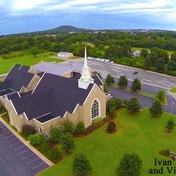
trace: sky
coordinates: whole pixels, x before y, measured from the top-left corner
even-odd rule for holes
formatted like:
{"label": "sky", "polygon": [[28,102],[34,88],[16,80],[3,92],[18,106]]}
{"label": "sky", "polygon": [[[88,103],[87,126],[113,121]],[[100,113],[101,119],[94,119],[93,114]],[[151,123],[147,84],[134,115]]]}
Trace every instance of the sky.
{"label": "sky", "polygon": [[0,0],[0,35],[20,33],[27,32],[31,32],[50,29],[64,25],[69,25],[81,28],[90,29],[151,29],[172,30],[176,30],[176,0]]}

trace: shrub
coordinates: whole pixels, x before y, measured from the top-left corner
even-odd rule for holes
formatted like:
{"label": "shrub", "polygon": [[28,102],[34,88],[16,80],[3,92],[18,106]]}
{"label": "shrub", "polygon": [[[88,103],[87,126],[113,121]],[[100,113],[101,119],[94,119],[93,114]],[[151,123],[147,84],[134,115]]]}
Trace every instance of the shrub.
{"label": "shrub", "polygon": [[39,147],[42,143],[43,137],[40,135],[36,134],[32,134],[30,135],[29,135],[28,139],[31,145],[36,146],[34,147]]}
{"label": "shrub", "polygon": [[97,118],[92,121],[92,125],[96,125],[101,123],[103,120],[103,118]]}
{"label": "shrub", "polygon": [[63,129],[63,133],[66,133],[64,134],[68,133],[73,134],[74,130],[73,123],[68,120],[67,120],[63,122],[62,125]]}
{"label": "shrub", "polygon": [[22,134],[26,136],[27,137],[30,135],[35,133],[36,131],[36,129],[32,126],[28,124],[24,124],[22,128]]}
{"label": "shrub", "polygon": [[168,149],[164,149],[166,150],[161,150],[160,149],[159,154],[166,156],[169,156],[170,154],[170,150]]}
{"label": "shrub", "polygon": [[86,130],[83,122],[78,122],[75,130],[75,133],[79,134],[83,134],[85,131]]}
{"label": "shrub", "polygon": [[53,148],[55,149],[50,149],[48,153],[48,156],[49,160],[50,160],[55,163],[61,160],[62,160],[62,156],[61,151],[57,148]]}
{"label": "shrub", "polygon": [[49,132],[50,136],[50,140],[53,142],[57,143],[60,142],[60,137],[61,139],[62,132],[59,128],[55,127],[54,127],[52,128],[51,128]]}
{"label": "shrub", "polygon": [[108,124],[106,131],[109,133],[112,133],[116,131],[116,123],[115,125],[114,121],[110,121]]}

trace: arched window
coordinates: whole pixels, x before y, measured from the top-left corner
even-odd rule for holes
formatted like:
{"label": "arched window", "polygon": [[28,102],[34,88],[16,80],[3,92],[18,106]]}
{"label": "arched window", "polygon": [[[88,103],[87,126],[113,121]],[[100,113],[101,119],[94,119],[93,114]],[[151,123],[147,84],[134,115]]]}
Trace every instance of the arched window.
{"label": "arched window", "polygon": [[91,113],[92,119],[99,116],[99,104],[97,100],[96,99],[93,103],[91,110]]}

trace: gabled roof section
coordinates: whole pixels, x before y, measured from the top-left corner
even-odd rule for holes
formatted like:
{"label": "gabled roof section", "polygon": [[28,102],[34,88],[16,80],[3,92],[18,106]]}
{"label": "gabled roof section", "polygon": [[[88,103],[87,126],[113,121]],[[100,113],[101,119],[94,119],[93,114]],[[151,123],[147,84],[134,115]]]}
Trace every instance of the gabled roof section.
{"label": "gabled roof section", "polygon": [[53,116],[59,116],[63,117],[63,116],[67,110],[70,113],[72,113],[77,104],[78,104],[82,105],[84,101],[88,95],[93,86],[91,83],[87,89],[80,89],[78,86],[78,80],[67,78],[46,73],[36,88],[33,93],[34,95],[37,93],[46,89],[50,89],[51,90],[50,103],[52,105],[51,107],[51,111],[50,111]]}
{"label": "gabled roof section", "polygon": [[[11,81],[11,85],[10,83],[9,88],[10,88],[16,91],[20,91],[20,90],[24,85],[26,88],[34,76],[34,74],[32,73],[27,72],[26,73],[26,67],[20,67],[24,69],[21,70],[19,69],[21,68],[17,69],[19,66],[20,65],[15,65],[10,71],[5,79],[5,81]],[[24,72],[23,70],[24,70],[25,70]]]}
{"label": "gabled roof section", "polygon": [[25,111],[26,117],[27,115],[28,120],[32,120],[34,117],[38,117],[49,112],[50,112],[50,105],[51,90],[43,90],[45,91],[38,92],[34,95],[35,94],[28,94],[25,96],[19,97],[21,98],[12,99],[12,102],[15,108],[18,115],[23,114]]}
{"label": "gabled roof section", "polygon": [[0,91],[3,90],[7,89],[11,86],[12,80],[5,80],[2,82],[0,82]]}
{"label": "gabled roof section", "polygon": [[14,93],[7,95],[7,98],[10,100],[17,98],[21,97],[20,96],[18,92],[14,92]]}

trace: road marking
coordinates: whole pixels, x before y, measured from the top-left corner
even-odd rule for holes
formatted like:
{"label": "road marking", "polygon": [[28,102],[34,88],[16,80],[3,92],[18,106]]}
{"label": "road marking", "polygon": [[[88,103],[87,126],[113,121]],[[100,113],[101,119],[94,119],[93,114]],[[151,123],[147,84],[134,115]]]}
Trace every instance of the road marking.
{"label": "road marking", "polygon": [[25,150],[17,154],[18,155],[22,154],[23,153],[24,153],[30,149],[26,149],[28,150]]}
{"label": "road marking", "polygon": [[4,139],[6,139],[14,135],[12,134],[8,136],[3,138]]}
{"label": "road marking", "polygon": [[33,153],[27,156],[22,158],[23,159],[25,159],[33,155],[35,153]]}
{"label": "road marking", "polygon": [[20,142],[22,141],[18,141],[17,143],[10,145],[11,147],[19,143]]}
{"label": "road marking", "polygon": [[5,143],[8,143],[17,139],[16,136],[15,138],[8,141]]}
{"label": "road marking", "polygon": [[42,163],[32,168],[33,169],[35,169],[40,166],[47,163],[43,162]]}
{"label": "road marking", "polygon": [[13,150],[14,151],[15,151],[25,146],[26,145],[23,145]]}
{"label": "road marking", "polygon": [[41,158],[38,157],[37,158],[27,163],[28,164],[30,164],[35,161]]}

